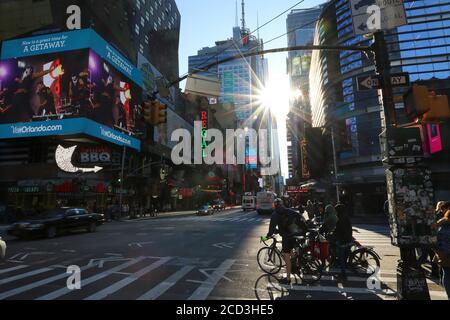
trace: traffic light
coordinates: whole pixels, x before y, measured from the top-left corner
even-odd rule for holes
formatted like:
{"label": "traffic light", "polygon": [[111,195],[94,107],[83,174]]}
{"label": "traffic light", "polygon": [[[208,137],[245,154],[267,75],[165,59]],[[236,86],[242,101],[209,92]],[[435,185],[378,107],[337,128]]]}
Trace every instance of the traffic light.
{"label": "traffic light", "polygon": [[152,101],[144,102],[143,108],[144,114],[144,118],[145,122],[153,126],[156,126],[167,123],[167,111],[166,113],[167,106],[156,100]]}
{"label": "traffic light", "polygon": [[404,101],[406,112],[413,120],[425,123],[439,122],[445,120],[450,119],[450,112],[448,98],[446,95],[439,95],[431,94],[426,86],[415,85],[408,90],[408,91],[404,96]]}
{"label": "traffic light", "polygon": [[160,101],[155,101],[154,104],[154,113],[155,111],[154,117],[156,125],[166,124],[167,122],[167,107],[166,105],[159,102]]}

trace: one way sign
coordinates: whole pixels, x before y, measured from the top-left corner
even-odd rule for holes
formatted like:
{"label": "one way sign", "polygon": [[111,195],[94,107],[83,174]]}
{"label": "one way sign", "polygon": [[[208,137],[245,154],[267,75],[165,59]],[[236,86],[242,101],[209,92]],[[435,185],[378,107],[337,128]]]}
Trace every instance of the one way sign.
{"label": "one way sign", "polygon": [[[381,83],[378,75],[373,75],[369,76],[358,77],[357,80],[358,91],[363,91],[375,89],[381,89]],[[391,74],[391,83],[393,87],[409,86],[410,84],[409,73],[399,73],[397,74]]]}

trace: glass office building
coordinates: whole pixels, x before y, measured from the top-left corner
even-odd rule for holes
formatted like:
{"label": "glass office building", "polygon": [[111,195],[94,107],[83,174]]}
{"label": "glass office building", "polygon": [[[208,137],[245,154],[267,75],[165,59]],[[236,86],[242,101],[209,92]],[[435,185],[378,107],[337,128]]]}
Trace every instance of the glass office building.
{"label": "glass office building", "polygon": [[[309,72],[312,52],[300,50],[289,52],[287,66],[290,82],[292,92],[297,92],[297,98],[290,101],[290,110],[287,121],[288,159],[289,174],[290,184],[295,185],[302,181],[308,180],[309,176],[308,170],[302,166],[301,142],[304,139],[305,127],[310,126],[311,121],[309,99]],[[307,9],[298,9],[292,10],[288,16],[286,21],[288,36],[288,47],[307,45],[312,45],[314,37],[315,24],[321,12],[321,7]]]}
{"label": "glass office building", "polygon": [[[314,52],[310,76],[313,126],[333,127],[337,134],[336,139],[340,181],[354,198],[354,203],[363,211],[373,213],[381,212],[380,206],[385,195],[385,182],[384,169],[381,163],[379,136],[383,126],[382,112],[377,91],[358,91],[356,81],[358,76],[375,74],[374,59],[360,52],[344,51],[339,53],[335,52]],[[404,1],[408,24],[385,32],[393,73],[408,72],[413,83],[421,83],[441,94],[448,94],[450,78],[450,0],[435,0],[413,1]],[[372,45],[372,39],[354,34],[349,0],[330,1],[323,10],[316,27],[315,44],[361,45]],[[435,173],[435,185],[438,186],[440,196],[449,196],[450,185],[441,177],[448,176],[448,170],[441,164],[448,160],[447,138],[442,133],[448,131],[448,123],[440,126],[443,141],[443,150],[429,157],[427,161]],[[403,111],[404,106],[400,98],[408,88],[396,88],[394,92],[399,123],[408,122]],[[366,205],[370,196],[374,200],[372,205]]]}

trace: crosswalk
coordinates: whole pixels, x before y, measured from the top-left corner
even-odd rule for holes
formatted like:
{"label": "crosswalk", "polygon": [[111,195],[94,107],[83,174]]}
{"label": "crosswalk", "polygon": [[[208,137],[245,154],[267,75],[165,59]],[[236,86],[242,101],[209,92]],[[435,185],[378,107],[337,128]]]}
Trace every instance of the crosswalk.
{"label": "crosswalk", "polygon": [[258,224],[264,222],[267,224],[271,223],[269,218],[261,217],[257,216],[256,217],[254,213],[252,214],[243,215],[237,216],[197,216],[190,217],[170,218],[165,218],[164,221],[190,222],[214,222],[235,223],[251,223]]}
{"label": "crosswalk", "polygon": [[[70,275],[64,266],[59,265],[37,268],[31,265],[24,265],[0,267],[0,300],[68,300],[72,299],[81,300],[109,300],[120,299],[124,293],[134,300],[141,300],[172,299],[176,296],[186,300],[205,300],[225,277],[227,272],[232,272],[236,260],[227,259],[209,268],[202,267],[195,259],[171,257],[153,257],[141,256],[120,261],[106,263],[100,267],[98,263],[88,263],[87,260],[81,268],[81,290],[70,290],[67,285],[67,281]],[[192,264],[183,265],[179,262],[187,263],[191,262]],[[186,288],[190,289],[189,293]]]}

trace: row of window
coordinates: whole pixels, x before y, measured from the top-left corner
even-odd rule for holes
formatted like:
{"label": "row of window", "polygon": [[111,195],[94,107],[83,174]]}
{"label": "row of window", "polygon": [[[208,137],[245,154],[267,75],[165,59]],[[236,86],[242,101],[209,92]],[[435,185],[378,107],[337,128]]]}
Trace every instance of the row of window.
{"label": "row of window", "polygon": [[446,5],[423,8],[412,10],[406,10],[406,14],[407,18],[413,17],[426,15],[443,13],[450,12],[450,3]]}

